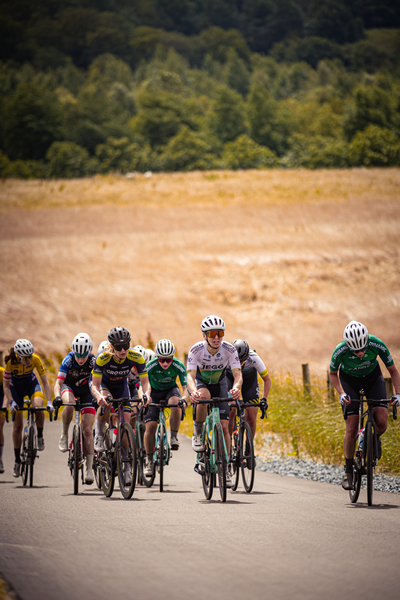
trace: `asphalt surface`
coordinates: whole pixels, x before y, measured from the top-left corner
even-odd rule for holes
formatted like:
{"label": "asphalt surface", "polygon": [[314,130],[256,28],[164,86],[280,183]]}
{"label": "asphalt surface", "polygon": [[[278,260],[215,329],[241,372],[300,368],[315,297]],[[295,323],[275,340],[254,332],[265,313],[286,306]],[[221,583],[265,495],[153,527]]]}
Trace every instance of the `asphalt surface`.
{"label": "asphalt surface", "polygon": [[397,554],[400,543],[400,495],[374,492],[374,506],[367,507],[365,490],[361,491],[360,501],[354,506],[340,486],[287,477],[257,471],[254,492],[246,495],[241,484],[237,492],[228,492],[227,502],[222,504],[217,489],[211,501],[204,500],[200,477],[193,470],[195,456],[188,439],[181,436],[181,447],[165,471],[165,491],[160,493],[156,481],[152,489],[137,488],[131,500],[124,500],[117,487],[109,500],[94,486],[81,486],[79,496],[73,496],[73,484],[67,468],[67,455],[59,452],[57,446],[62,424],[45,422],[46,449],[35,463],[34,488],[23,488],[21,479],[12,478],[13,453],[11,439],[11,423],[5,426],[6,440],[4,459],[6,470],[0,477],[0,572],[22,600],[88,600],[109,600],[126,597],[142,600],[240,599],[313,600],[344,598],[371,600],[379,597],[390,600],[399,598]]}

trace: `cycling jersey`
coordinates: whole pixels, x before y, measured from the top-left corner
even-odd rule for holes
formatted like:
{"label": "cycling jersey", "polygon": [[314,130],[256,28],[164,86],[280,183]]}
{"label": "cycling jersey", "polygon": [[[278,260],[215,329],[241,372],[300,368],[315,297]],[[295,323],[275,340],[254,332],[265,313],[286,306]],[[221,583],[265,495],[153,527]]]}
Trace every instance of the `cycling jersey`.
{"label": "cycling jersey", "polygon": [[4,389],[3,385],[4,369],[3,367],[0,367],[0,408],[2,407],[4,398]]}
{"label": "cycling jersey", "polygon": [[394,362],[389,350],[382,340],[373,335],[369,335],[367,347],[363,356],[359,357],[349,349],[344,341],[337,345],[332,355],[330,365],[330,370],[334,372],[338,371],[339,367],[345,373],[357,377],[363,377],[371,373],[377,367],[377,355],[381,358],[386,367],[392,366]]}
{"label": "cycling jersey", "polygon": [[45,374],[45,371],[42,362],[39,356],[33,353],[30,365],[25,367],[22,363],[13,364],[10,359],[5,366],[4,380],[9,382],[18,387],[22,387],[26,385],[30,385],[32,381],[32,374],[35,367],[40,377]]}
{"label": "cycling jersey", "polygon": [[186,386],[187,380],[186,370],[184,364],[174,356],[172,362],[166,370],[161,367],[157,358],[151,360],[147,366],[149,381],[151,388],[158,390],[166,390],[176,385],[176,380],[178,376],[182,386]]}
{"label": "cycling jersey", "polygon": [[66,355],[61,364],[57,378],[60,380],[68,387],[80,389],[88,387],[90,375],[95,364],[96,357],[90,353],[87,360],[83,365],[79,365],[76,360],[73,352],[72,351]]}
{"label": "cycling jersey", "polygon": [[139,352],[129,349],[126,358],[119,362],[116,357],[106,352],[104,352],[97,356],[92,373],[93,378],[98,377],[102,378],[102,383],[106,384],[109,383],[113,384],[127,379],[132,367],[136,367],[139,378],[141,378],[147,375],[146,364],[144,358]]}
{"label": "cycling jersey", "polygon": [[232,371],[241,368],[240,361],[235,346],[223,340],[217,352],[213,355],[209,352],[206,341],[201,341],[194,345],[190,350],[188,355],[187,366],[187,371],[196,371],[198,378],[202,380],[205,384],[217,384],[224,376],[227,365]]}
{"label": "cycling jersey", "polygon": [[269,373],[265,365],[261,359],[254,350],[250,350],[249,355],[242,367],[243,382],[248,379],[252,378],[258,374],[263,378]]}

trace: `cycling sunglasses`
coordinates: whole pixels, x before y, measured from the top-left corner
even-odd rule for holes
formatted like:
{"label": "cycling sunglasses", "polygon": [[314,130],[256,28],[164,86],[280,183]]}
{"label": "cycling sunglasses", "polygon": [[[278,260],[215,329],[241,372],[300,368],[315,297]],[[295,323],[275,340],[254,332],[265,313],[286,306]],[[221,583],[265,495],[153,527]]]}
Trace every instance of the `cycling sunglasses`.
{"label": "cycling sunglasses", "polygon": [[207,337],[212,338],[216,337],[217,336],[220,338],[224,337],[224,331],[222,330],[211,330],[207,331]]}
{"label": "cycling sunglasses", "polygon": [[122,343],[112,344],[113,347],[116,351],[127,350],[130,348],[130,342],[125,342],[127,343]]}
{"label": "cycling sunglasses", "polygon": [[87,356],[89,352],[81,353],[74,352],[75,357],[79,358],[83,358]]}
{"label": "cycling sunglasses", "polygon": [[161,363],[165,363],[169,364],[172,363],[173,358],[172,357],[166,358],[159,357],[158,360]]}
{"label": "cycling sunglasses", "polygon": [[352,349],[350,350],[354,353],[357,353],[366,351],[367,347],[367,344],[365,347],[358,350],[354,350]]}

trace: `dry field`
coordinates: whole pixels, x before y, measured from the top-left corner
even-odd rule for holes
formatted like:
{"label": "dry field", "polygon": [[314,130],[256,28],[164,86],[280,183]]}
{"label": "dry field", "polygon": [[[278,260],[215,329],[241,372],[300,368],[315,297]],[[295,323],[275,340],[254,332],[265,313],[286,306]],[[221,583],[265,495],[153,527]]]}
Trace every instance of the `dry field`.
{"label": "dry field", "polygon": [[208,313],[219,313],[227,323],[227,341],[242,337],[259,352],[272,372],[301,373],[301,363],[309,362],[312,376],[325,375],[332,349],[341,340],[344,326],[352,318],[365,322],[370,332],[384,339],[400,366],[400,169],[357,169],[353,170],[208,172],[142,175],[131,177],[111,176],[69,181],[26,181],[4,180],[0,182],[0,204],[1,256],[0,349],[6,349],[19,337],[29,338],[38,350],[65,352],[77,331],[88,331],[97,347],[110,327],[121,324],[131,329],[135,343],[145,343],[149,331],[155,341],[163,336],[173,339],[180,355],[199,339],[200,320]]}

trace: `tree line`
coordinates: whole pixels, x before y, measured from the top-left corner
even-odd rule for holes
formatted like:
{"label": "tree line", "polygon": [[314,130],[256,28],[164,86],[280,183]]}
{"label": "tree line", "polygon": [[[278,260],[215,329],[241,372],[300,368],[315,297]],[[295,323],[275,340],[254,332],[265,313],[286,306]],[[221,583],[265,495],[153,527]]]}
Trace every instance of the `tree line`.
{"label": "tree line", "polygon": [[[235,0],[191,1],[88,0],[82,1],[39,0],[34,11],[30,2],[18,0],[12,4],[0,2],[0,12],[10,27],[1,51],[0,76],[0,176],[5,177],[80,177],[97,173],[207,169],[378,166],[400,166],[400,74],[398,60],[400,42],[399,2],[349,1],[244,1]],[[264,47],[255,35],[256,25],[263,28]],[[116,46],[117,31],[121,44]]]}

